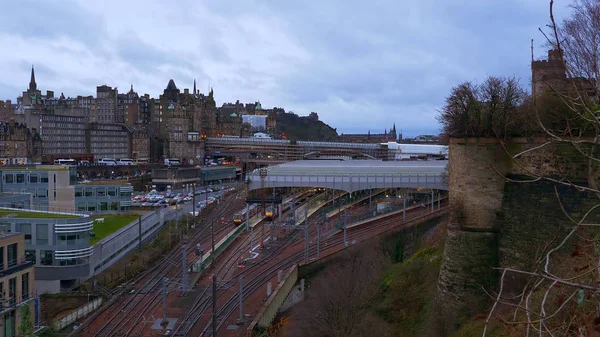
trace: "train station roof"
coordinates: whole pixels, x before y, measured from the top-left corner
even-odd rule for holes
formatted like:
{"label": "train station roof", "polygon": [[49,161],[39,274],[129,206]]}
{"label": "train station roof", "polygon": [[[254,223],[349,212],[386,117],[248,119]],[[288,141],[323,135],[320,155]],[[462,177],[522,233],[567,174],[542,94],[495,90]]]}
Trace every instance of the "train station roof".
{"label": "train station roof", "polygon": [[257,189],[267,187],[321,187],[353,191],[374,188],[384,188],[405,187],[447,189],[446,184],[441,180],[448,161],[444,160],[420,161],[392,161],[370,160],[299,160],[255,170],[247,176],[250,180],[249,189]]}

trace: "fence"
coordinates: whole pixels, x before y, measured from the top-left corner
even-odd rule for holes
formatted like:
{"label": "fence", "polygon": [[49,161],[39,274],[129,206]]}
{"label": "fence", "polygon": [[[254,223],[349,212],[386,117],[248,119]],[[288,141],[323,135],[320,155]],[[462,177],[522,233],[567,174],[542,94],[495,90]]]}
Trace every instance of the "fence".
{"label": "fence", "polygon": [[[105,238],[94,246],[94,250],[91,263],[93,270],[93,274],[101,272],[109,267],[139,245],[140,224],[139,219],[132,222],[123,228]],[[164,207],[141,217],[141,224],[142,242],[151,237],[159,230],[163,227],[167,220],[173,218],[177,211],[165,211]]]}
{"label": "fence", "polygon": [[88,315],[100,307],[103,301],[101,297],[99,297],[85,305],[76,309],[68,314],[59,319],[55,323],[55,325],[58,330],[61,330],[70,325],[74,323],[78,320]]}
{"label": "fence", "polygon": [[265,328],[269,326],[278,313],[279,309],[298,280],[298,265],[294,265],[288,271],[282,281],[268,299],[247,329],[247,335],[251,337],[255,327]]}

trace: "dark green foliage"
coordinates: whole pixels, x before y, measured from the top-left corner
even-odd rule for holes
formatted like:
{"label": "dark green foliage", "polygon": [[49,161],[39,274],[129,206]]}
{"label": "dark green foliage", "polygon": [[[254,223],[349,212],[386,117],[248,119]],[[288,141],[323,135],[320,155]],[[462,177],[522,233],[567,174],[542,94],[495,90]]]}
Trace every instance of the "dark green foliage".
{"label": "dark green foliage", "polygon": [[426,323],[430,315],[435,297],[437,280],[441,264],[442,250],[439,245],[421,250],[403,262],[392,265],[388,270],[382,281],[383,297],[376,309],[378,314],[387,322],[394,327],[394,336],[423,336],[426,329]]}
{"label": "dark green foliage", "polygon": [[336,141],[338,137],[337,131],[333,128],[314,117],[306,116],[301,117],[293,113],[287,113],[284,112],[276,114],[276,120],[277,130],[279,134],[285,134],[286,137],[291,140],[310,141]]}
{"label": "dark green foliage", "polygon": [[33,319],[32,321],[30,306],[28,305],[24,305],[19,308],[19,313],[21,321],[20,325],[19,326],[19,336],[24,337],[28,337],[33,335]]}

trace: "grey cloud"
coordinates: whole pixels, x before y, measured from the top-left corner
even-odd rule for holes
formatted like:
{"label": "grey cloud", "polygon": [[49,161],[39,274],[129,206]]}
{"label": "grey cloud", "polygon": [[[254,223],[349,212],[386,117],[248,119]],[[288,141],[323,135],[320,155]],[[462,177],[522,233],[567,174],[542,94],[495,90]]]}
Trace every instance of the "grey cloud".
{"label": "grey cloud", "polygon": [[67,36],[93,48],[97,44],[103,33],[104,22],[98,13],[89,12],[71,0],[66,0],[58,2],[52,1],[42,1],[24,0],[22,1],[4,1],[0,13],[0,30],[8,34],[29,38],[46,39],[63,36]]}

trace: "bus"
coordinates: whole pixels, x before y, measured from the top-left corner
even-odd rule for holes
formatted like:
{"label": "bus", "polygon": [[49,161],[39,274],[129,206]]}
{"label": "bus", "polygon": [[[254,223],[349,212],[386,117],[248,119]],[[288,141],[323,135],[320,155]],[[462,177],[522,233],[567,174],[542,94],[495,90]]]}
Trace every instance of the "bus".
{"label": "bus", "polygon": [[74,159],[55,159],[54,162],[55,165],[75,166],[77,165],[77,161]]}

